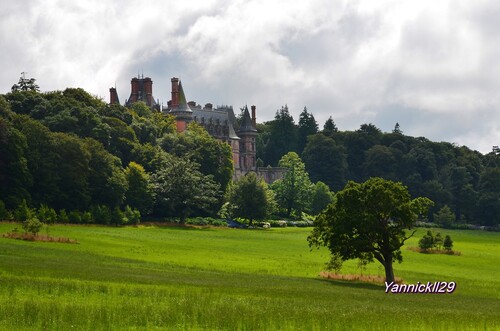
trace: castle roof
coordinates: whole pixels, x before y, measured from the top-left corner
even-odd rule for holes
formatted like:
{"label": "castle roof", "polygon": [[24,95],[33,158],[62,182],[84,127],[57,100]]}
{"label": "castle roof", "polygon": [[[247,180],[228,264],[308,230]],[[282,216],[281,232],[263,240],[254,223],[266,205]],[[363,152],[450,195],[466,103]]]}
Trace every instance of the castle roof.
{"label": "castle roof", "polygon": [[173,110],[177,112],[192,112],[191,108],[190,107],[187,102],[187,100],[184,91],[183,92],[182,82],[179,81],[179,106],[174,109]]}
{"label": "castle roof", "polygon": [[238,132],[257,132],[256,128],[254,126],[247,107],[245,105],[245,109],[242,118],[240,127]]}

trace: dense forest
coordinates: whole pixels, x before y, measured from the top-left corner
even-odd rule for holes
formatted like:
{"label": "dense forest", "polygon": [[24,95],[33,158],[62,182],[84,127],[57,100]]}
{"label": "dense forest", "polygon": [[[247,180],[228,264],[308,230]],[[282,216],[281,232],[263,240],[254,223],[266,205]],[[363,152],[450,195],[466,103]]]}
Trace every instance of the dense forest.
{"label": "dense forest", "polygon": [[[320,129],[312,114],[305,107],[296,125],[286,106],[277,111],[274,120],[258,125],[257,152],[259,166],[280,166],[293,169],[294,178],[289,174],[269,187],[254,178],[240,184],[232,184],[233,170],[230,146],[213,138],[201,127],[193,123],[186,132],[176,133],[173,118],[151,110],[140,101],[129,108],[108,104],[79,88],[40,93],[33,81],[21,80],[10,92],[0,97],[0,218],[3,209],[13,211],[21,206],[58,211],[57,220],[88,223],[122,224],[123,213],[137,211],[144,216],[159,218],[176,217],[183,220],[190,216],[214,216],[219,212],[244,210],[242,195],[256,196],[259,191],[267,210],[256,214],[265,217],[271,214],[300,218],[304,213],[317,214],[332,200],[332,193],[342,189],[349,180],[360,182],[375,176],[403,182],[414,197],[425,196],[433,200],[435,205],[428,216],[431,221],[442,212],[453,213],[452,223],[468,223],[492,226],[500,224],[500,154],[497,149],[485,155],[462,146],[404,135],[398,124],[391,133],[384,133],[371,124],[363,124],[358,131],[339,131],[331,117]],[[296,191],[290,192],[287,182],[293,182]],[[227,205],[233,201],[233,208]]]}
{"label": "dense forest", "polygon": [[313,115],[304,107],[297,125],[289,112],[288,107],[284,106],[276,112],[274,120],[258,125],[259,134],[257,142],[257,151],[260,165],[276,166],[280,156],[289,151],[295,151],[300,155],[313,182],[320,181],[327,184],[333,192],[343,188],[347,181],[363,182],[371,177],[380,177],[395,181],[400,181],[407,186],[413,197],[425,196],[436,202],[429,215],[430,221],[434,220],[435,214],[442,210],[446,211],[451,209],[454,215],[452,222],[491,225],[500,225],[500,151],[497,146],[489,153],[485,155],[464,146],[459,146],[446,142],[433,142],[423,137],[413,137],[405,135],[397,122],[392,132],[384,133],[372,124],[362,124],[357,131],[339,131],[331,117],[325,122],[321,131]]}

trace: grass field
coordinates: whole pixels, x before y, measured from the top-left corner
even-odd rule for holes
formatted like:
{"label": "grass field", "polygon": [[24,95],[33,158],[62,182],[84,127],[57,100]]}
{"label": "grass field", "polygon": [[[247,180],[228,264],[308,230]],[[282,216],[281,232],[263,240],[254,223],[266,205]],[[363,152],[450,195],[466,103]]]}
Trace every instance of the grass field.
{"label": "grass field", "polygon": [[[461,251],[461,256],[417,253],[403,248],[404,263],[395,265],[395,273],[407,283],[434,281],[455,281],[458,289],[452,294],[384,294],[384,285],[339,281],[328,281],[317,277],[328,257],[327,250],[310,250],[305,239],[311,229],[295,228],[260,230],[241,230],[221,228],[132,227],[118,228],[90,226],[53,226],[50,235],[67,237],[78,240],[79,244],[32,242],[0,238],[0,329],[11,330],[43,329],[48,330],[153,330],[157,329],[180,330],[342,330],[354,329],[371,330],[454,330],[458,329],[485,330],[500,329],[500,233],[440,230],[442,235],[450,234],[455,242],[455,249]],[[364,273],[383,275],[383,269],[374,263]],[[359,273],[354,262],[346,264],[342,272]],[[425,231],[420,230],[405,246],[414,246]],[[4,223],[0,227],[0,234],[10,231],[17,225]]]}

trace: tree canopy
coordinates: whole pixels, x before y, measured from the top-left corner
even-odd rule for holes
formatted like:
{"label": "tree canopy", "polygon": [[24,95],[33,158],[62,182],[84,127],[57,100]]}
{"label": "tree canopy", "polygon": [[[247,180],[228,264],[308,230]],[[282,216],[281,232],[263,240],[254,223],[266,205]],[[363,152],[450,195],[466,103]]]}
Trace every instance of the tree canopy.
{"label": "tree canopy", "polygon": [[406,230],[412,230],[418,215],[425,214],[433,202],[426,198],[411,199],[407,188],[400,183],[374,177],[361,184],[350,181],[343,190],[336,194],[334,202],[322,213],[316,219],[314,228],[308,239],[310,246],[325,246],[331,251],[332,255],[338,255],[343,261],[358,258],[370,261],[377,260],[384,266],[387,282],[394,282],[393,261],[402,262],[401,248],[406,240],[412,236],[414,232],[407,234]]}

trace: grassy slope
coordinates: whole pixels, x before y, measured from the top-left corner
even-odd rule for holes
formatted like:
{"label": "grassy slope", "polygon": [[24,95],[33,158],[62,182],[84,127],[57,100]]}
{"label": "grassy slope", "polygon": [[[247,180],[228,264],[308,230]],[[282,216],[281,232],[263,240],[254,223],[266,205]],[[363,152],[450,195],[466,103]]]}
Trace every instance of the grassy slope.
{"label": "grassy slope", "polygon": [[[462,256],[426,255],[404,250],[405,263],[395,266],[396,274],[409,283],[433,281],[457,281],[457,291],[451,295],[385,294],[383,286],[335,281],[325,281],[316,277],[329,256],[325,250],[310,251],[305,240],[310,229],[273,229],[264,231],[254,230],[158,228],[122,228],[55,226],[52,235],[76,238],[81,244],[36,243],[0,238],[0,328],[7,329],[130,329],[226,329],[230,330],[285,329],[323,330],[328,329],[487,329],[500,328],[500,265],[500,234],[474,231],[441,231],[443,236],[450,233]],[[368,267],[367,273],[383,274],[376,263]],[[12,230],[13,224],[0,224],[0,233]],[[407,245],[413,247],[424,232],[420,231]],[[345,272],[357,272],[354,262],[345,266]]]}

